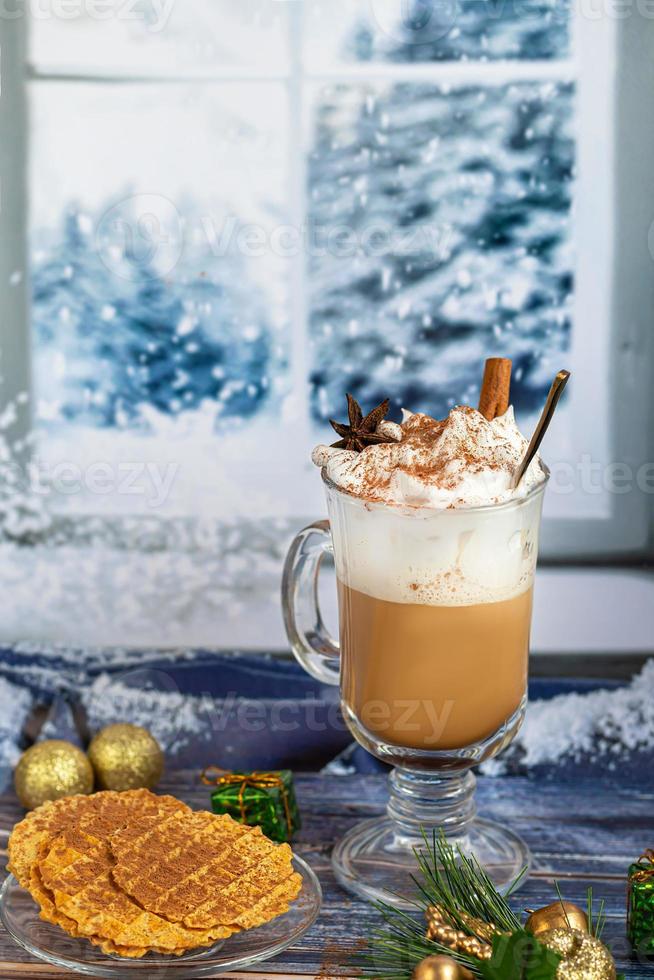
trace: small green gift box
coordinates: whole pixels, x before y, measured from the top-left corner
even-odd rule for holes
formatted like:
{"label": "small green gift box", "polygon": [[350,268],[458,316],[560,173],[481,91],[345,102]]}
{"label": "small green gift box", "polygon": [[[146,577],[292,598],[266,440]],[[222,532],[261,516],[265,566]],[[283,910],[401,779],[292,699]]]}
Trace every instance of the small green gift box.
{"label": "small green gift box", "polygon": [[203,780],[206,784],[216,786],[211,795],[212,811],[218,814],[227,814],[237,821],[252,826],[259,826],[265,835],[276,842],[288,842],[293,833],[300,828],[301,822],[294,789],[293,776],[290,770],[270,772],[227,772],[211,766],[203,774]]}
{"label": "small green gift box", "polygon": [[654,955],[654,850],[647,850],[638,861],[630,866],[628,874],[628,896],[627,923],[628,939],[635,953],[642,955]]}

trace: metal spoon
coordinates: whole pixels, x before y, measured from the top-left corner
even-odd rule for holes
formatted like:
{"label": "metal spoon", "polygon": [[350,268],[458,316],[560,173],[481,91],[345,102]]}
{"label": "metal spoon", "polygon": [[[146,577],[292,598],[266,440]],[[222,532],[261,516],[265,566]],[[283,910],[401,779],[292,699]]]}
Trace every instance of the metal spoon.
{"label": "metal spoon", "polygon": [[546,403],[527,450],[525,457],[516,471],[513,482],[513,490],[518,487],[531,463],[538,451],[549,426],[563,391],[570,377],[570,371],[560,370],[553,382]]}

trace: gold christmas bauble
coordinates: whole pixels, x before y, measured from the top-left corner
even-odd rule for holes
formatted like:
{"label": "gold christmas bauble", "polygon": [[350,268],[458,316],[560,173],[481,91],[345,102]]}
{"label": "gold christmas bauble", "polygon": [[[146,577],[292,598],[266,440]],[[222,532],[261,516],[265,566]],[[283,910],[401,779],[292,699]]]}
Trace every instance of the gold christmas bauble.
{"label": "gold christmas bauble", "polygon": [[459,964],[451,957],[444,955],[436,955],[425,958],[415,968],[412,975],[413,980],[473,980],[473,974],[463,966]]}
{"label": "gold christmas bauble", "polygon": [[85,754],[73,744],[62,740],[47,740],[34,745],[22,755],[15,769],[14,778],[15,789],[19,799],[26,809],[33,809],[46,802],[77,794],[90,794],[93,789],[93,770]]}
{"label": "gold christmas bauble", "polygon": [[120,791],[139,788],[153,788],[160,779],[163,771],[164,761],[162,750],[153,736],[143,727],[125,723],[109,725],[99,732],[92,740],[88,750],[88,755],[94,769],[98,786],[102,789]]}
{"label": "gold christmas bauble", "polygon": [[589,929],[588,917],[581,908],[569,902],[557,901],[530,914],[525,924],[525,928],[530,932],[535,935],[554,929],[575,929],[587,933]]}
{"label": "gold christmas bauble", "polygon": [[557,928],[538,934],[538,941],[561,956],[561,961],[557,967],[556,980],[615,980],[616,976],[615,964],[609,951],[599,940],[580,930]]}

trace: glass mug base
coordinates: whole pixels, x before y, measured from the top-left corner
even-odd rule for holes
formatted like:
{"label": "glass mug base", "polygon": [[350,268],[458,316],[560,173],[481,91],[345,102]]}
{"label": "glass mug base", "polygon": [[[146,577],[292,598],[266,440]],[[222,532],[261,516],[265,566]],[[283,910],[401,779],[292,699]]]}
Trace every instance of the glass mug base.
{"label": "glass mug base", "polygon": [[[335,847],[332,856],[332,864],[336,879],[342,887],[361,898],[374,901],[382,901],[399,908],[412,909],[420,896],[412,876],[420,875],[413,847],[424,847],[424,840],[400,837],[393,819],[387,818],[368,820],[356,825]],[[530,865],[530,852],[525,842],[516,834],[497,823],[483,818],[475,818],[468,826],[462,838],[448,839],[450,843],[458,845],[465,854],[473,854],[489,875],[500,893],[505,894],[524,867]]]}
{"label": "glass mug base", "polygon": [[495,755],[513,739],[523,720],[526,706],[526,696],[515,712],[498,731],[484,741],[457,751],[420,752],[378,741],[374,743],[346,705],[342,705],[344,716],[357,741],[378,757],[396,763],[388,779],[389,797],[386,816],[358,824],[334,847],[332,862],[336,878],[342,886],[359,897],[407,908],[415,907],[419,892],[414,880],[419,871],[415,851],[430,846],[435,834],[444,836],[448,844],[475,858],[487,873],[499,891],[504,894],[530,863],[530,850],[519,836],[504,826],[476,815],[475,793],[476,779],[470,767]]}

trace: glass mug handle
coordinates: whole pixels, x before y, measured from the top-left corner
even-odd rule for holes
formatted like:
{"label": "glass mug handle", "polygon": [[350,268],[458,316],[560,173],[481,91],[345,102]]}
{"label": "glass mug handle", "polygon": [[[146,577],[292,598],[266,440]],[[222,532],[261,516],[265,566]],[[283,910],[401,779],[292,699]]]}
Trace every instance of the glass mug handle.
{"label": "glass mug handle", "polygon": [[330,635],[323,621],[318,598],[318,578],[321,564],[325,554],[333,552],[329,521],[321,520],[307,527],[297,534],[290,548],[285,562],[282,583],[282,607],[286,631],[294,656],[310,675],[324,683],[338,686],[340,669],[340,646]]}

